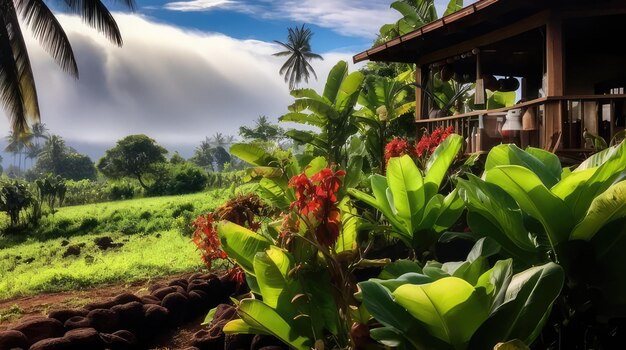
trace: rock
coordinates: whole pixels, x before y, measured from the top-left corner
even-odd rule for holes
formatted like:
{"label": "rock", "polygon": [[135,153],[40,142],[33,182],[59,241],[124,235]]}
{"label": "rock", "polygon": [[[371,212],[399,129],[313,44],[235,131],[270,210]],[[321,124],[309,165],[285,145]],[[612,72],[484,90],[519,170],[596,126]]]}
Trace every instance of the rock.
{"label": "rock", "polygon": [[33,344],[41,340],[48,338],[54,338],[63,336],[65,330],[61,322],[52,318],[45,318],[34,318],[26,321],[13,328],[24,334],[28,340],[29,344]]}
{"label": "rock", "polygon": [[133,344],[130,343],[130,341],[120,336],[113,334],[100,333],[100,339],[104,342],[107,349],[114,350],[125,350],[133,348]]}
{"label": "rock", "polygon": [[191,282],[193,280],[197,279],[203,275],[204,274],[199,273],[195,273],[191,275],[187,278],[188,283],[189,282]]}
{"label": "rock", "polygon": [[132,302],[141,302],[141,298],[131,293],[122,293],[114,298],[113,301],[116,305],[126,304]]}
{"label": "rock", "polygon": [[151,293],[151,295],[160,299],[161,300],[167,295],[169,294],[177,291],[177,288],[174,286],[170,286],[168,287],[164,287],[156,290]]}
{"label": "rock", "polygon": [[117,326],[121,329],[135,330],[140,329],[144,320],[144,315],[143,304],[137,301],[133,301],[125,304],[115,306],[110,309],[117,313],[119,322]]}
{"label": "rock", "polygon": [[89,310],[82,308],[78,309],[63,309],[51,311],[48,316],[50,318],[56,319],[62,323],[64,323],[69,319],[76,316],[81,316],[85,317],[88,314]]}
{"label": "rock", "polygon": [[175,286],[177,285],[181,287],[186,290],[188,290],[187,289],[189,282],[185,279],[177,279],[175,280],[174,280],[169,283],[168,282],[168,286]]}
{"label": "rock", "polygon": [[66,239],[65,239],[61,241],[60,245],[63,247],[64,247],[70,244],[70,241]]}
{"label": "rock", "polygon": [[193,346],[203,350],[208,349],[224,349],[224,341],[225,337],[223,333],[218,331],[212,329],[206,330],[201,330],[193,334],[191,341],[191,343]]}
{"label": "rock", "polygon": [[23,261],[23,263],[28,264],[29,264],[35,261],[35,258],[33,257],[29,258],[28,258]]}
{"label": "rock", "polygon": [[168,286],[164,285],[166,284],[158,283],[154,283],[148,287],[148,291],[151,293],[157,290]]}
{"label": "rock", "polygon": [[105,237],[101,237],[94,239],[94,240],[95,245],[101,250],[106,250],[112,248],[117,248],[123,246],[123,244],[121,243],[114,243],[110,236],[103,236]]}
{"label": "rock", "polygon": [[0,349],[7,349],[20,348],[27,349],[30,345],[27,338],[22,332],[15,330],[9,330],[5,331],[0,331]]}
{"label": "rock", "polygon": [[126,340],[129,344],[133,345],[137,344],[137,337],[131,332],[127,330],[120,330],[115,332],[112,334]]}
{"label": "rock", "polygon": [[145,319],[145,328],[151,330],[157,330],[162,328],[167,322],[169,318],[169,311],[167,308],[157,305],[152,305],[148,304],[143,306],[144,313]]}
{"label": "rock", "polygon": [[201,313],[206,313],[207,308],[208,310],[209,300],[208,295],[204,292],[199,290],[197,291],[193,291],[189,292],[188,296],[189,302],[188,309],[193,315],[197,315]]}
{"label": "rock", "polygon": [[72,343],[73,348],[82,349],[104,349],[104,344],[101,339],[97,330],[93,328],[80,328],[68,331],[63,337],[68,340]]}
{"label": "rock", "polygon": [[182,349],[185,350],[200,350],[200,349],[194,346],[190,347],[189,347]]}
{"label": "rock", "polygon": [[86,317],[80,316],[74,316],[65,321],[64,325],[66,329],[70,330],[73,329],[90,327],[91,325],[91,320]]}
{"label": "rock", "polygon": [[116,305],[115,301],[111,300],[107,301],[97,302],[90,303],[85,305],[84,308],[90,311],[97,309],[108,309]]}
{"label": "rock", "polygon": [[147,296],[143,296],[140,298],[142,303],[145,304],[153,304],[160,305],[161,301],[161,300],[151,295],[145,295]]}
{"label": "rock", "polygon": [[118,316],[116,312],[109,309],[95,309],[90,311],[87,317],[90,321],[92,327],[101,332],[109,333],[117,330],[118,322]]}
{"label": "rock", "polygon": [[184,319],[187,311],[188,299],[186,296],[179,292],[175,292],[169,294],[163,298],[161,305],[169,310],[171,320],[178,324]]}
{"label": "rock", "polygon": [[54,338],[48,338],[38,341],[32,345],[29,349],[32,350],[62,350],[71,349],[72,344],[69,340],[63,337],[56,337]]}

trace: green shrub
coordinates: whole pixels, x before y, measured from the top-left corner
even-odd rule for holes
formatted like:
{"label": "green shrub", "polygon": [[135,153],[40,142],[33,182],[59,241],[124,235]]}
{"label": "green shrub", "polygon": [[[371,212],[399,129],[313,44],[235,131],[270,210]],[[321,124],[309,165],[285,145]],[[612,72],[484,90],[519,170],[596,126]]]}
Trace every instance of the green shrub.
{"label": "green shrub", "polygon": [[108,198],[111,200],[118,200],[131,199],[140,191],[139,187],[129,182],[125,181],[121,182],[110,183],[107,189],[108,193]]}
{"label": "green shrub", "polygon": [[194,205],[191,203],[182,203],[184,204],[180,204],[173,209],[172,214],[172,218],[176,218],[180,216],[185,212],[193,212],[194,210]]}

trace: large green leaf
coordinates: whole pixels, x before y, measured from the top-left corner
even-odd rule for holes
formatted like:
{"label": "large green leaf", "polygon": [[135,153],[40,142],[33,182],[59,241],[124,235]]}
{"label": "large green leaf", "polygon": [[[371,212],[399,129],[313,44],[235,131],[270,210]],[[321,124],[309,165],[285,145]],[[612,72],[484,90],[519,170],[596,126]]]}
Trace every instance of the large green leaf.
{"label": "large green leaf", "polygon": [[404,285],[397,288],[393,294],[397,303],[404,308],[414,317],[425,325],[430,334],[450,344],[456,349],[463,349],[467,348],[468,343],[473,334],[488,316],[489,310],[488,299],[484,291],[474,289],[468,282],[456,277],[447,277],[425,285]]}
{"label": "large green leaf", "polygon": [[460,197],[458,193],[458,189],[455,189],[444,198],[443,203],[440,209],[439,215],[436,220],[434,227],[434,230],[438,233],[443,232],[455,224],[465,209],[465,203]]}
{"label": "large green leaf", "polygon": [[553,248],[559,243],[565,241],[569,236],[570,231],[573,226],[573,219],[570,211],[566,204],[558,197],[548,190],[539,178],[530,170],[520,166],[513,165],[509,166],[499,166],[485,172],[486,181],[497,185],[508,193],[519,205],[522,210],[540,222],[544,228],[552,244]]}
{"label": "large green leaf", "polygon": [[[321,101],[310,99],[305,98],[301,99],[297,99],[293,104],[289,106],[289,111],[297,113],[307,110],[311,111],[311,112],[322,116],[329,119],[337,119],[339,116],[338,112],[333,107],[333,106]],[[279,121],[284,121],[282,115],[279,119]]]}
{"label": "large green leaf", "polygon": [[508,287],[512,279],[513,273],[513,259],[508,259],[506,260],[501,260],[495,263],[494,267],[482,274],[479,278],[475,286],[477,288],[481,287],[485,288],[487,294],[491,296],[491,311],[500,306],[505,300]]}
{"label": "large green leaf", "polygon": [[276,166],[278,160],[262,148],[251,144],[243,144],[239,143],[237,144],[233,144],[230,148],[230,152],[234,155],[248,163],[259,166]]}
{"label": "large green leaf", "polygon": [[458,154],[463,144],[463,137],[457,134],[451,134],[438,146],[428,160],[426,166],[424,182],[425,192],[426,199],[436,194],[450,166]]}
{"label": "large green leaf", "polygon": [[560,293],[564,282],[564,274],[561,267],[553,263],[548,263],[541,266],[531,268],[515,275],[508,286],[504,302],[498,307],[481,326],[473,336],[470,345],[470,349],[492,349],[497,343],[520,338],[525,344],[531,344],[540,332],[551,309],[552,304]]}
{"label": "large green leaf", "polygon": [[340,253],[344,251],[351,251],[357,249],[357,237],[360,220],[357,210],[353,207],[349,197],[345,197],[339,204],[339,208],[341,211],[341,231],[335,246],[335,252]]}
{"label": "large green leaf", "polygon": [[453,13],[462,9],[464,5],[463,4],[463,0],[450,0],[450,2],[449,2],[445,12],[444,11],[444,16],[447,16]]}
{"label": "large green leaf", "polygon": [[321,116],[316,114],[309,114],[292,112],[284,115],[280,117],[280,122],[297,122],[295,123],[305,124],[321,128],[328,122]]}
{"label": "large green leaf", "polygon": [[407,155],[390,159],[387,168],[387,180],[390,190],[393,195],[393,203],[397,213],[398,217],[402,219],[407,227],[407,233],[411,236],[418,225],[426,202],[422,175],[412,159]]}
{"label": "large green leaf", "polygon": [[288,194],[289,191],[285,191],[283,186],[281,186],[275,181],[271,179],[263,178],[259,181],[258,195],[272,205],[282,210],[286,210],[290,204],[293,199]]}
{"label": "large green leaf", "polygon": [[495,167],[505,165],[518,165],[527,168],[536,174],[541,180],[544,185],[549,188],[555,185],[561,178],[561,174],[562,170],[560,162],[557,156],[549,152],[534,148],[530,148],[525,151],[513,144],[504,144],[492,148],[488,155],[485,165],[485,171],[493,169]]}
{"label": "large green leaf", "polygon": [[344,79],[340,87],[335,103],[335,107],[338,111],[342,112],[346,110],[346,108],[352,108],[358,99],[358,95],[361,89],[362,83],[364,79],[364,75],[360,72],[357,71],[350,74]]}
{"label": "large green leaf", "polygon": [[264,303],[271,307],[284,317],[294,317],[296,313],[283,313],[277,308],[286,306],[291,310],[295,310],[291,302],[291,300],[298,291],[291,290],[290,285],[293,283],[288,276],[289,271],[293,268],[293,258],[286,252],[279,248],[271,245],[270,248],[264,252],[260,252],[255,255],[253,263],[257,281]]}
{"label": "large green leaf", "polygon": [[294,97],[297,98],[307,98],[311,99],[318,100],[321,102],[325,102],[330,104],[331,102],[326,99],[322,96],[319,95],[315,90],[307,88],[303,88],[305,89],[298,89],[292,90],[290,94]]}
{"label": "large green leaf", "polygon": [[592,155],[580,164],[574,171],[580,171],[592,168],[598,167],[605,163],[609,160],[613,158],[613,156],[617,153],[621,146],[622,145],[617,145],[608,148]]}
{"label": "large green leaf", "polygon": [[271,242],[264,237],[246,228],[227,221],[219,221],[217,225],[217,231],[223,248],[230,258],[234,259],[247,273],[254,275],[253,262],[255,257],[258,252],[263,252],[270,247]]}
{"label": "large green leaf", "polygon": [[362,292],[363,302],[369,313],[379,322],[383,325],[397,330],[409,343],[415,349],[450,349],[451,347],[442,341],[429,334],[424,327],[427,327],[409,314],[405,308],[396,303],[391,292],[387,289],[378,283],[369,281],[359,283],[359,287]]}
{"label": "large green leaf", "polygon": [[591,204],[584,219],[580,221],[571,233],[570,240],[580,239],[589,241],[603,226],[612,221],[626,216],[626,181],[622,181],[610,187],[603,193],[595,198]]}
{"label": "large green leaf", "polygon": [[[263,330],[266,334],[270,334],[276,337],[293,348],[300,350],[307,350],[313,345],[311,340],[298,334],[291,326],[291,322],[287,322],[274,310],[259,300],[251,299],[243,299],[238,306],[237,311],[242,320],[253,330]],[[238,331],[233,327],[225,327],[223,332],[228,333]]]}
{"label": "large green leaf", "polygon": [[420,264],[412,260],[401,259],[396,261],[385,266],[379,275],[379,278],[384,280],[389,279],[394,279],[399,277],[407,273],[421,273],[422,271]]}
{"label": "large green leaf", "polygon": [[324,99],[325,98],[333,104],[335,103],[340,88],[343,81],[348,74],[348,67],[347,62],[343,61],[339,61],[331,70],[328,75],[323,94]]}
{"label": "large green leaf", "polygon": [[509,194],[497,186],[483,181],[470,173],[467,180],[459,179],[457,183],[459,195],[464,201],[468,209],[468,223],[474,233],[488,236],[498,242],[507,253],[517,259],[531,263],[537,260],[537,248],[529,237],[529,232],[525,227],[522,213],[518,205]]}

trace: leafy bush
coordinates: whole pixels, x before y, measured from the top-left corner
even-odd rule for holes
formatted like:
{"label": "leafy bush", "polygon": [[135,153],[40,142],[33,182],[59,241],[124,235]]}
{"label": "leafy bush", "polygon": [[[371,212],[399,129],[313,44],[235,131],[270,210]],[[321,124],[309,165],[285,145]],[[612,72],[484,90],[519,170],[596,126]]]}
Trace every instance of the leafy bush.
{"label": "leafy bush", "polygon": [[111,200],[122,200],[134,198],[135,195],[141,191],[141,188],[128,181],[121,181],[119,182],[114,182],[109,184],[106,189],[108,193],[108,198]]}

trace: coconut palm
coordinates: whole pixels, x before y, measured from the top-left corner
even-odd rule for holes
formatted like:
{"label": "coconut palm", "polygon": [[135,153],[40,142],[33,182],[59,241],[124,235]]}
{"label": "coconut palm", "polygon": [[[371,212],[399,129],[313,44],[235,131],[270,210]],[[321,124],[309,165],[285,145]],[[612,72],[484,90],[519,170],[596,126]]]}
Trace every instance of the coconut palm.
{"label": "coconut palm", "polygon": [[290,91],[295,89],[298,84],[303,81],[308,82],[311,74],[317,79],[316,73],[309,62],[314,59],[319,59],[323,60],[323,57],[311,51],[310,41],[313,33],[309,28],[305,28],[304,24],[300,27],[288,28],[288,39],[287,43],[280,42],[275,40],[276,43],[284,47],[286,50],[274,54],[274,56],[285,57],[289,57],[280,69],[279,73],[284,76],[285,82],[288,82]]}
{"label": "coconut palm", "polygon": [[[21,23],[30,28],[34,36],[46,50],[64,70],[73,76],[78,78],[78,70],[75,58],[68,38],[60,24],[50,9],[43,0],[0,0],[0,66],[0,100],[11,122],[12,128],[16,133],[25,133],[28,129],[28,122],[39,122],[40,114],[36,88],[30,61],[21,27]],[[119,29],[113,17],[100,0],[66,0],[60,1],[69,12],[79,15],[85,23],[101,32],[114,43],[121,46],[122,40]],[[129,8],[134,8],[134,0],[120,0],[120,2]]]}
{"label": "coconut palm", "polygon": [[7,146],[5,147],[5,151],[13,154],[14,164],[15,166],[15,159],[17,155],[19,162],[17,166],[19,171],[21,171],[22,155],[26,149],[30,148],[32,145],[31,141],[33,137],[33,134],[28,132],[17,132],[13,131],[6,137],[7,141]]}

